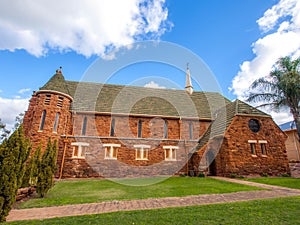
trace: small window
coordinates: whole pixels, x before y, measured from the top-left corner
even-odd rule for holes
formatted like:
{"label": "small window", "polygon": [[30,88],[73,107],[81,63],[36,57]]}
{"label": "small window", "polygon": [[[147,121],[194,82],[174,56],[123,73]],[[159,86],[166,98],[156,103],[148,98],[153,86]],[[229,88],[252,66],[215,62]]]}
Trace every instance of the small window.
{"label": "small window", "polygon": [[80,158],[84,159],[85,157],[85,155],[87,148],[89,145],[88,143],[78,142],[76,142],[71,144],[73,147],[73,151],[72,158]]}
{"label": "small window", "polygon": [[164,123],[164,134],[163,138],[168,138],[168,121],[165,120]]}
{"label": "small window", "polygon": [[193,139],[193,125],[190,121],[189,126],[189,138],[192,139]]}
{"label": "small window", "polygon": [[52,95],[46,95],[46,97],[44,103],[45,105],[49,105],[50,104],[51,96]]}
{"label": "small window", "polygon": [[261,152],[263,156],[266,156],[267,154],[266,147],[267,141],[263,140],[259,140],[260,145],[261,149]]}
{"label": "small window", "polygon": [[111,127],[110,132],[110,136],[114,136],[115,134],[115,121],[114,117],[111,121]]}
{"label": "small window", "polygon": [[85,135],[86,135],[87,122],[87,118],[85,115],[83,122],[82,129],[82,133],[80,134]]}
{"label": "small window", "polygon": [[41,121],[39,129],[41,132],[44,128],[45,121],[46,115],[46,110],[44,110],[42,114]]}
{"label": "small window", "polygon": [[250,143],[251,154],[254,155],[256,155],[255,144],[256,143]]}
{"label": "small window", "polygon": [[264,143],[262,143],[260,144],[261,148],[262,155],[267,155],[266,150],[266,144]]}
{"label": "small window", "polygon": [[60,96],[58,98],[57,106],[61,108],[63,104],[64,97]]}
{"label": "small window", "polygon": [[164,146],[165,158],[166,161],[176,161],[176,152],[178,149],[178,147],[176,146]]}
{"label": "small window", "polygon": [[57,131],[59,120],[60,113],[56,113],[56,115],[54,123],[53,132],[57,132]]}
{"label": "small window", "polygon": [[121,145],[119,144],[103,144],[103,146],[105,149],[105,159],[117,159],[118,149]]}
{"label": "small window", "polygon": [[142,122],[144,121],[140,120],[138,122],[138,138],[141,138],[142,136]]}
{"label": "small window", "polygon": [[150,147],[149,145],[134,145],[134,147],[136,150],[136,160],[148,160],[148,154]]}

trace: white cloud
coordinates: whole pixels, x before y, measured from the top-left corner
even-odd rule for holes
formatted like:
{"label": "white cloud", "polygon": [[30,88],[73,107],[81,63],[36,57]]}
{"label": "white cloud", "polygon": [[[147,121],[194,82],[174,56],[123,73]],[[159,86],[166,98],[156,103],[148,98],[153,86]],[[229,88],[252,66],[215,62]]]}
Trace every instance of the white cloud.
{"label": "white cloud", "polygon": [[[249,90],[250,84],[255,80],[261,77],[268,75],[277,60],[281,57],[287,56],[300,57],[300,1],[296,0],[281,0],[270,9],[267,10],[261,18],[257,20],[260,29],[264,32],[264,36],[252,44],[252,51],[256,56],[250,61],[245,61],[240,65],[240,70],[233,80],[232,85],[229,89],[240,99],[245,99],[245,95]],[[275,121],[281,121],[285,120],[283,117],[291,119],[289,113],[277,113],[271,112],[272,116],[274,116]]]}
{"label": "white cloud", "polygon": [[167,87],[161,86],[153,81],[150,81],[150,82],[144,85],[144,87],[151,88],[165,89]]}
{"label": "white cloud", "polygon": [[28,92],[32,89],[28,88],[22,88],[24,89],[20,89],[18,92],[19,94],[23,94]]}
{"label": "white cloud", "polygon": [[29,99],[13,99],[1,98],[0,96],[0,117],[2,122],[7,125],[7,129],[9,129],[9,130],[13,127],[15,120],[16,116],[20,115],[19,114],[19,113],[23,113],[26,109],[27,110]]}
{"label": "white cloud", "polygon": [[76,1],[76,4],[71,0],[58,1],[58,0],[49,1],[45,0],[33,1],[29,0],[17,1],[11,1],[8,5],[6,1],[0,0],[0,50],[8,50],[13,51],[17,49],[23,49],[36,56],[41,56],[46,54],[49,49],[53,49],[61,51],[67,51],[72,50],[87,57],[95,54],[103,56],[111,50],[130,44],[135,40],[145,36],[158,38],[172,25],[167,21],[168,11],[165,5],[165,0],[128,0],[124,1],[116,0],[104,0]]}

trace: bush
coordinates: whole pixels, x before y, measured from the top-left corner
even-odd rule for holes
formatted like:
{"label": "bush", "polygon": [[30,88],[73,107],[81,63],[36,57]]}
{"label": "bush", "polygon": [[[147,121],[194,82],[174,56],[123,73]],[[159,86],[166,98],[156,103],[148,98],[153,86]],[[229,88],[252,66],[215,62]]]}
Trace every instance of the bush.
{"label": "bush", "polygon": [[22,181],[25,169],[25,163],[27,160],[31,149],[28,141],[24,139],[23,129],[21,125],[9,138],[4,140],[0,146],[0,182],[1,186],[0,191],[0,222],[5,221],[8,214],[12,207],[12,205],[15,201],[18,188],[22,186]]}
{"label": "bush", "polygon": [[235,173],[229,175],[231,176],[228,177],[233,178],[237,178],[238,177],[237,174],[233,174]]}
{"label": "bush", "polygon": [[268,177],[268,174],[266,173],[262,173],[261,176],[264,177]]}
{"label": "bush", "polygon": [[46,149],[43,155],[40,164],[39,162],[37,181],[37,186],[36,190],[39,195],[39,196],[43,198],[53,185],[54,183],[54,175],[56,171],[57,148],[57,144],[56,139],[53,144],[53,146],[49,137]]}
{"label": "bush", "polygon": [[202,177],[201,178],[205,177],[205,174],[203,173],[199,173],[198,177]]}

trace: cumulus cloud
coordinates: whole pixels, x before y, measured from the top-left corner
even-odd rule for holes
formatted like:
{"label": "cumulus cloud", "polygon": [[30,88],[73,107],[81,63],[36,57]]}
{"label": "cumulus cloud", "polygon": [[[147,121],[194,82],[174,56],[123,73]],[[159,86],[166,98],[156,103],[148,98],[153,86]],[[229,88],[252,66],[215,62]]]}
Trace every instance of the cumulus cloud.
{"label": "cumulus cloud", "polygon": [[144,85],[144,87],[153,88],[165,89],[167,87],[161,86],[155,82],[154,81],[150,81],[150,82]]}
{"label": "cumulus cloud", "polygon": [[168,29],[173,25],[167,21],[168,11],[165,5],[165,0],[128,0],[124,1],[116,0],[103,0],[77,1],[67,0],[61,1],[55,0],[51,1],[43,0],[36,1],[28,0],[19,1],[19,0],[8,2],[4,0],[0,0],[0,50],[8,50],[13,51],[17,49],[24,49],[31,54],[37,56],[44,56],[50,49],[60,51],[69,51],[71,50],[88,57],[94,54],[104,56],[111,50],[127,45],[142,38],[158,38]]}
{"label": "cumulus cloud", "polygon": [[[268,75],[277,60],[281,57],[287,56],[300,57],[300,1],[296,0],[280,0],[279,2],[265,12],[263,16],[256,21],[264,36],[252,44],[252,50],[255,56],[251,61],[245,61],[240,65],[240,70],[233,80],[230,89],[239,99],[245,99],[245,95],[249,90],[250,84],[255,80],[261,77]],[[275,121],[283,122],[283,115],[287,121],[291,119],[289,112],[275,114],[277,113],[272,112]]]}
{"label": "cumulus cloud", "polygon": [[29,101],[29,99],[23,99],[19,98],[17,99],[9,99],[0,97],[0,117],[2,122],[7,125],[7,129],[9,129],[10,130],[13,126],[14,125],[16,116],[17,116],[21,113],[22,113],[27,109]]}

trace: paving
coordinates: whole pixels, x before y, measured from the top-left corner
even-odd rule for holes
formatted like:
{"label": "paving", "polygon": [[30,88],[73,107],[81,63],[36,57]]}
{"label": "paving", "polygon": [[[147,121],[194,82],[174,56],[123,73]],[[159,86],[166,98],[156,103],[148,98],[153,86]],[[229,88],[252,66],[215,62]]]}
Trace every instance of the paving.
{"label": "paving", "polygon": [[79,204],[60,206],[39,208],[23,209],[12,209],[6,221],[31,220],[38,220],[50,218],[70,216],[75,216],[93,214],[97,214],[121,211],[143,210],[176,207],[203,205],[224,203],[244,201],[254,200],[293,196],[300,196],[300,190],[256,183],[242,180],[219,177],[213,177],[213,178],[231,182],[254,186],[269,189],[267,190],[251,191],[220,194],[208,194],[179,197],[154,198],[135,200],[115,201],[109,201],[98,203]]}

